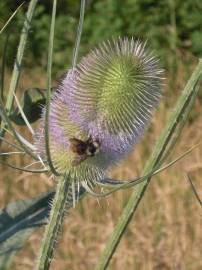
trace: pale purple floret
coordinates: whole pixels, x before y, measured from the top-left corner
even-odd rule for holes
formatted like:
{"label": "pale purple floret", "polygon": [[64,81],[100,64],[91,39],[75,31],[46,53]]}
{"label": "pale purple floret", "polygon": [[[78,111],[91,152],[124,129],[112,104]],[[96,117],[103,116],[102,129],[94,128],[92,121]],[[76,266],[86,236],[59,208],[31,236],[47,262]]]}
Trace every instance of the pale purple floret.
{"label": "pale purple floret", "polygon": [[[64,110],[62,108],[63,106],[67,108],[68,108],[67,98],[69,89],[64,83],[65,81],[69,81],[70,83],[73,79],[72,76],[73,72],[68,72],[65,78],[61,83],[58,88],[58,89],[54,94],[52,98],[50,103],[49,122],[49,138],[51,138],[51,144],[57,144],[62,147],[66,149],[67,149],[70,143],[69,144],[69,139],[67,135],[65,134],[64,130],[64,126],[61,125],[61,122],[69,121],[68,116]],[[45,137],[44,133],[45,113],[45,108],[46,110],[45,106],[42,113],[41,121],[40,125],[37,132],[36,131],[35,142],[37,152],[43,156],[45,155]]]}
{"label": "pale purple floret", "polygon": [[[65,135],[64,130],[64,129],[61,125],[61,121],[59,120],[59,116],[61,113],[61,105],[63,101],[62,100],[60,91],[56,93],[54,97],[51,101],[50,105],[49,124],[49,136],[50,136],[57,141],[57,143],[64,146],[68,146],[69,144],[69,138]],[[66,117],[67,120],[65,121],[68,121],[68,117],[63,111],[63,117],[64,121]]]}

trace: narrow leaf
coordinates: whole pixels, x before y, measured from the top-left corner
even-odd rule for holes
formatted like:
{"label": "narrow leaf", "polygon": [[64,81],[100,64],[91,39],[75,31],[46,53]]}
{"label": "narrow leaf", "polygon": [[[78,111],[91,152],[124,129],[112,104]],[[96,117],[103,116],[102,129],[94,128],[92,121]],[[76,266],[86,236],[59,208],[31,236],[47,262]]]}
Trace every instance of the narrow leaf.
{"label": "narrow leaf", "polygon": [[22,248],[25,242],[36,229],[45,224],[50,210],[50,206],[49,201],[54,197],[54,192],[50,192],[37,198],[32,199],[28,200],[11,203],[4,209],[0,213],[0,270],[4,270],[9,269],[11,263],[14,255],[18,251]]}
{"label": "narrow leaf", "polygon": [[[27,41],[28,35],[29,32],[31,27],[31,23],[35,9],[38,0],[31,0],[29,4],[28,10],[26,14],[26,17],[24,21],[23,28],[22,28],[20,40],[17,52],[16,60],[15,61],[12,75],[9,90],[7,95],[7,99],[5,107],[7,112],[10,113],[12,106],[14,97],[13,93],[17,92],[16,91],[20,75],[22,66],[22,61]],[[1,127],[1,136],[5,134],[3,129],[5,125],[6,124],[2,122]]]}
{"label": "narrow leaf", "polygon": [[1,29],[0,32],[1,35],[3,32],[9,24],[14,17],[25,2],[22,2],[13,13],[9,18]]}
{"label": "narrow leaf", "polygon": [[[45,94],[45,90],[44,89],[34,88],[30,88],[25,91],[23,95],[20,103],[23,111],[26,117],[30,124],[34,123],[35,122],[41,117],[42,109],[46,102]],[[15,124],[20,125],[26,125],[26,124],[18,108],[16,108],[14,112],[10,115],[10,118]]]}
{"label": "narrow leaf", "polygon": [[[24,245],[27,239],[39,228],[44,225],[48,222],[49,213],[51,208],[51,203],[55,195],[55,191],[51,191],[41,195],[32,199],[14,202],[9,204],[7,207],[0,211],[0,270],[4,270],[11,269],[10,266],[15,255]],[[72,197],[70,197],[68,199],[66,208],[69,209],[73,206]],[[79,199],[82,199],[85,194],[85,190],[81,187],[79,194]]]}

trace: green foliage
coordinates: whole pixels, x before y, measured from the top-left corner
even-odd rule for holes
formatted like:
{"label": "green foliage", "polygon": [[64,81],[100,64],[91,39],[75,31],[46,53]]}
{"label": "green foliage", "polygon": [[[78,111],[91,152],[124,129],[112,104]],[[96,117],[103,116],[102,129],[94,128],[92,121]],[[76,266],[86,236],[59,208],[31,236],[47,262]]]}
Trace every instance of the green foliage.
{"label": "green foliage", "polygon": [[[41,116],[42,112],[42,109],[46,102],[45,93],[45,89],[33,88],[29,89],[27,89],[23,94],[21,102],[21,105],[24,113],[27,119],[31,124],[38,120]],[[20,125],[26,125],[26,124],[18,108],[16,108],[14,112],[10,115],[10,118],[15,124]]]}
{"label": "green foliage", "polygon": [[[10,267],[12,260],[14,256],[24,245],[27,240],[31,235],[36,230],[47,223],[47,221],[51,207],[50,203],[53,199],[56,191],[50,191],[34,198],[10,203],[4,209],[0,210],[0,270],[12,269]],[[71,208],[73,203],[72,201],[72,197],[69,197],[66,204],[67,209]],[[81,188],[79,194],[80,200],[85,194],[84,188]]]}
{"label": "green foliage", "polygon": [[53,199],[54,192],[51,192],[44,194],[39,197],[32,199],[21,201],[19,201],[8,204],[6,208],[0,211],[0,270],[11,269],[10,264],[12,263],[12,259],[16,252],[20,250],[24,246],[25,242],[35,230],[46,223],[50,209],[50,200]]}
{"label": "green foliage", "polygon": [[[157,51],[165,67],[169,67],[171,63],[169,57],[178,57],[177,50],[188,51],[198,57],[202,54],[201,37],[202,27],[202,2],[199,0],[194,1],[190,0],[185,1],[179,0],[164,0],[160,1],[150,0],[127,0],[123,2],[119,0],[111,0],[105,1],[96,0],[88,2],[86,10],[82,40],[81,39],[82,46],[80,51],[81,55],[85,54],[89,49],[99,42],[112,37],[125,36],[133,36],[137,38],[148,39],[151,47]],[[71,65],[71,59],[74,43],[77,24],[79,16],[79,11],[80,5],[79,1],[71,1],[65,0],[58,4],[56,25],[53,66],[55,72]],[[35,14],[31,31],[25,62],[29,66],[41,64],[45,67],[47,58],[48,36],[50,23],[51,5],[50,1],[44,1],[38,4]],[[1,39],[3,39],[7,31],[13,31],[9,41],[9,46],[7,54],[7,65],[12,66],[15,55],[19,36],[18,34],[23,22],[23,13],[26,8],[26,4],[13,20],[9,28]],[[0,16],[2,25],[15,9],[18,6],[16,1],[9,0],[0,2]],[[0,49],[2,53],[3,42],[1,42]],[[172,21],[176,22],[176,28]],[[172,37],[176,36],[176,41]]]}

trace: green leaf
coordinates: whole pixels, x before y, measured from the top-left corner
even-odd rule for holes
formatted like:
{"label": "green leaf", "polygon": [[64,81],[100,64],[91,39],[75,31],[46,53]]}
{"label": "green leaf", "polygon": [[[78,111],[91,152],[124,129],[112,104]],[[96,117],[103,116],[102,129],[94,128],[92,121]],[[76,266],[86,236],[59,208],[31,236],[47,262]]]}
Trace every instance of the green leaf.
{"label": "green leaf", "polygon": [[193,31],[193,33],[191,33],[192,48],[191,46],[191,48],[192,52],[200,55],[202,54],[202,48],[201,43],[202,37],[202,33],[199,29],[199,31],[195,30],[197,31]]}
{"label": "green leaf", "polygon": [[50,209],[50,200],[53,199],[54,193],[53,191],[33,199],[26,200],[14,202],[10,203],[7,207],[0,211],[0,270],[4,270],[9,269],[11,263],[14,256],[23,246],[25,242],[35,230],[46,223]]}
{"label": "green leaf", "polygon": [[[23,111],[26,117],[30,124],[34,123],[35,122],[41,117],[42,109],[46,102],[45,93],[45,89],[33,88],[29,89],[27,89],[22,97],[21,104]],[[15,124],[20,125],[26,125],[26,124],[18,108],[16,108],[16,110],[10,116],[10,118]]]}
{"label": "green leaf", "polygon": [[[50,191],[32,199],[24,200],[13,202],[7,205],[7,207],[0,211],[0,270],[4,270],[11,269],[10,266],[15,255],[24,245],[27,239],[39,228],[47,223],[48,218],[51,207],[51,203],[55,195],[55,191]],[[66,209],[72,208],[72,197],[69,197],[67,201],[67,205]],[[82,187],[79,192],[79,199],[82,199],[86,192]]]}

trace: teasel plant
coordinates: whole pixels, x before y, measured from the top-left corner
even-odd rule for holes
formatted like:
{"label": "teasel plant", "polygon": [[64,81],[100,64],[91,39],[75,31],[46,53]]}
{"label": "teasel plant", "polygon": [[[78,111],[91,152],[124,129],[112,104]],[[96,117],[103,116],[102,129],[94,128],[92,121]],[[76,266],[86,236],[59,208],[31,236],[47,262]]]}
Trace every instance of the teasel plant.
{"label": "teasel plant", "polygon": [[[38,0],[31,0],[28,9],[21,36],[6,102],[4,95],[4,84],[1,83],[0,111],[1,117],[1,142],[13,147],[16,151],[0,154],[7,155],[24,153],[34,159],[30,167],[20,168],[1,160],[0,163],[17,170],[34,173],[48,173],[57,181],[56,189],[33,199],[9,204],[6,208],[8,215],[12,216],[12,221],[8,219],[2,222],[0,236],[0,250],[3,256],[0,260],[0,269],[8,269],[16,250],[21,248],[26,240],[36,228],[46,224],[45,232],[39,256],[36,262],[36,270],[49,269],[53,257],[56,244],[66,211],[86,195],[89,194],[97,198],[107,196],[119,190],[136,187],[129,200],[104,250],[96,269],[106,269],[126,228],[143,197],[153,175],[157,174],[166,169],[190,153],[197,145],[192,147],[169,163],[165,163],[178,139],[192,107],[201,83],[202,75],[202,61],[200,60],[177,102],[168,122],[159,138],[149,159],[141,175],[130,181],[107,178],[107,169],[125,159],[142,137],[149,122],[162,97],[163,71],[159,67],[158,58],[151,53],[147,43],[127,37],[122,37],[108,41],[104,41],[96,48],[92,50],[78,62],[78,55],[84,18],[85,0],[81,0],[80,17],[72,60],[72,66],[66,73],[55,92],[52,92],[52,80],[51,80],[55,22],[57,1],[53,0],[53,5],[50,32],[47,69],[47,89],[45,97],[39,89],[32,89],[24,93],[24,104],[22,105],[16,95],[17,87],[22,65],[23,56],[34,11]],[[29,141],[15,129],[13,123],[18,124],[23,122],[33,136],[33,142]],[[39,115],[33,119],[33,110],[40,104],[44,104],[41,113],[37,130],[33,130],[31,123],[39,119]],[[1,32],[5,31],[10,22],[18,11],[17,9],[5,25]],[[14,139],[14,143],[5,138],[5,133],[10,133]],[[4,64],[2,64],[1,81],[4,82]],[[0,214],[0,221],[3,217],[3,210]],[[36,164],[42,167],[33,168]],[[16,103],[17,110],[13,109]],[[31,103],[27,104],[28,98]]]}

